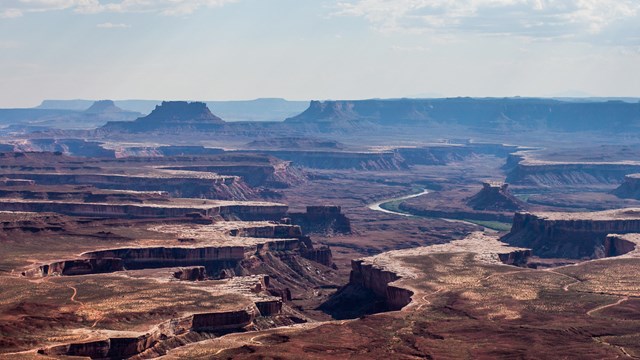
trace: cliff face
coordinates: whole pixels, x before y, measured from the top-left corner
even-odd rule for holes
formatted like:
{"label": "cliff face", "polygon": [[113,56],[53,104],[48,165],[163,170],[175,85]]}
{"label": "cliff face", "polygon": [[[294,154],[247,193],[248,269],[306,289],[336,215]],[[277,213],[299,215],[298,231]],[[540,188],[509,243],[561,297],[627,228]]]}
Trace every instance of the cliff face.
{"label": "cliff face", "polygon": [[409,290],[395,286],[389,284],[401,278],[394,272],[383,269],[362,260],[353,260],[349,284],[363,287],[372,291],[376,295],[385,300],[389,311],[399,310],[410,303],[413,292]]}
{"label": "cliff face", "polygon": [[608,256],[605,244],[605,240],[608,234],[623,234],[640,232],[640,215],[633,209],[616,211],[620,214],[626,214],[626,216],[615,217],[616,212],[584,213],[556,213],[554,217],[550,218],[544,214],[523,213],[519,212],[515,214],[512,228],[510,233],[504,236],[501,240],[510,244],[531,248],[534,255],[542,257],[579,259],[584,258],[600,258]]}
{"label": "cliff face", "polygon": [[621,198],[640,199],[640,174],[632,174],[624,177],[624,181],[618,188],[613,191],[613,194]]}
{"label": "cliff face", "polygon": [[12,199],[0,199],[0,211],[47,212],[53,212],[71,215],[99,217],[128,218],[179,218],[194,214],[199,214],[204,217],[210,217],[219,215],[226,219],[243,220],[278,220],[285,216],[287,211],[287,206],[278,204],[267,205],[233,204],[219,205],[215,204],[207,205],[197,205],[147,204],[119,204],[97,203],[86,203],[71,201],[47,201]]}
{"label": "cliff face", "polygon": [[637,234],[632,234],[632,236],[627,236],[615,234],[607,236],[604,243],[604,253],[606,257],[614,257],[621,256],[629,254],[636,253],[640,250],[639,246],[640,244],[640,236]]}
{"label": "cliff face", "polygon": [[341,208],[338,206],[308,206],[306,213],[289,213],[288,215],[291,219],[292,223],[298,225],[303,229],[305,233],[334,234],[351,234],[351,226],[350,221],[345,215],[341,213]]}
{"label": "cliff face", "polygon": [[221,200],[245,200],[253,195],[254,191],[238,177],[205,177],[201,178],[194,176],[133,176],[101,174],[72,174],[50,173],[22,173],[20,174],[6,174],[7,177],[32,180],[41,185],[90,185],[102,189],[148,191],[164,191],[175,197],[220,199]]}
{"label": "cliff face", "polygon": [[635,164],[615,163],[564,163],[530,164],[521,162],[508,172],[507,181],[514,184],[522,185],[545,186],[586,185],[619,184],[623,181],[625,175],[640,171],[640,165]]}
{"label": "cliff face", "polygon": [[297,124],[330,122],[369,121],[374,123],[399,125],[421,123],[434,123],[466,126],[488,130],[520,130],[545,129],[563,131],[623,131],[637,128],[640,122],[640,104],[615,101],[599,102],[566,102],[548,99],[518,98],[487,98],[483,99],[465,98],[450,98],[448,99],[408,99],[386,100],[336,101],[312,101],[308,109],[300,115],[285,120],[286,123]]}

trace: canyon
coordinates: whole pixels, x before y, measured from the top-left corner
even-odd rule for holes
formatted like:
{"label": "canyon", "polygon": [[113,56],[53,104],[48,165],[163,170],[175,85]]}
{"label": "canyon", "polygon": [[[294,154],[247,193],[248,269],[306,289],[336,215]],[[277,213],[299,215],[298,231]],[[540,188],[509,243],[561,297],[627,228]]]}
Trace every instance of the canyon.
{"label": "canyon", "polygon": [[[598,100],[581,102],[522,98],[494,99],[453,98],[340,101],[314,101],[298,115],[280,102],[283,121],[245,121],[225,114],[220,104],[178,101],[139,103],[116,101],[43,104],[42,108],[72,106],[90,108],[86,113],[121,114],[127,103],[142,113],[132,118],[112,118],[90,128],[29,128],[37,123],[30,120],[2,130],[0,169],[0,358],[25,359],[81,357],[98,359],[285,358],[550,358],[607,358],[640,357],[638,288],[640,216],[635,177],[640,147],[632,130],[638,121],[638,103]],[[47,109],[66,117],[85,109]]]}

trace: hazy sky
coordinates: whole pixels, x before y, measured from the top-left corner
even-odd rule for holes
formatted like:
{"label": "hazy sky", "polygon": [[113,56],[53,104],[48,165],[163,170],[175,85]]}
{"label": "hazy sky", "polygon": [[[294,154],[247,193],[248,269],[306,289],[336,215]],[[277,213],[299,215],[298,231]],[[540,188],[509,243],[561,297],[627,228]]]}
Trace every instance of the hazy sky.
{"label": "hazy sky", "polygon": [[640,96],[640,0],[216,0],[0,0],[0,107],[35,106],[44,98],[67,99],[250,99],[260,97],[282,97],[290,99],[348,99],[385,97],[478,96],[553,96],[557,95]]}

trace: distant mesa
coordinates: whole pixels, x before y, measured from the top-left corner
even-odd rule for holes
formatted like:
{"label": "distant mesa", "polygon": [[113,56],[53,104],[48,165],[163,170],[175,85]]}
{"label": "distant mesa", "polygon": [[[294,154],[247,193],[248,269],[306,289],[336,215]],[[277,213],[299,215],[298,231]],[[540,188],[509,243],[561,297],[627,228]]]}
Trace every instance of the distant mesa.
{"label": "distant mesa", "polygon": [[530,130],[581,131],[626,131],[640,129],[640,103],[630,103],[621,101],[573,102],[539,98],[445,98],[443,99],[382,99],[347,101],[312,101],[307,109],[303,113],[285,120],[288,124],[319,124],[365,122],[393,126],[440,125],[449,127],[456,125],[493,131],[498,130]]}
{"label": "distant mesa", "polygon": [[136,132],[142,132],[158,130],[181,129],[201,130],[214,129],[226,124],[222,119],[212,113],[204,102],[169,101],[165,101],[154,109],[149,115],[137,119],[131,122],[110,122],[101,128],[103,130],[110,130]]}
{"label": "distant mesa", "polygon": [[467,199],[467,205],[476,210],[499,211],[515,211],[525,209],[525,204],[514,196],[508,191],[508,184],[506,183],[495,181],[488,181],[483,183],[483,188],[475,195]]}
{"label": "distant mesa", "polygon": [[100,100],[93,103],[89,108],[84,111],[85,114],[94,114],[115,113],[124,112],[126,111],[116,106],[112,100]]}

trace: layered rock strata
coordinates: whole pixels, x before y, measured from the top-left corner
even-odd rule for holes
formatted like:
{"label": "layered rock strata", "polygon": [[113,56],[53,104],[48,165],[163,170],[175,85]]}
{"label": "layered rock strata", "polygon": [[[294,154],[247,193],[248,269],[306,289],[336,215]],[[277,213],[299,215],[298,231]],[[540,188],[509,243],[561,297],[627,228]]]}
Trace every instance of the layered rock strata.
{"label": "layered rock strata", "polygon": [[224,218],[239,220],[275,220],[280,219],[286,215],[288,207],[282,204],[253,202],[243,202],[207,201],[197,204],[193,201],[178,203],[173,202],[137,204],[90,203],[85,202],[41,200],[11,199],[0,199],[0,211],[45,212],[52,212],[69,215],[98,217],[151,218],[178,218],[193,214],[200,214],[206,217],[222,216]]}
{"label": "layered rock strata", "polygon": [[3,175],[10,178],[17,178],[34,181],[41,185],[89,185],[102,189],[148,191],[164,191],[175,197],[220,199],[221,200],[246,200],[254,194],[253,190],[237,176],[219,176],[211,173],[179,172],[174,170],[172,174],[168,170],[164,173],[155,173],[147,176],[94,173],[79,174],[73,173],[26,172],[22,173],[10,173]]}
{"label": "layered rock strata", "polygon": [[593,186],[618,184],[622,183],[626,175],[640,172],[640,163],[635,161],[588,162],[548,161],[535,159],[532,155],[526,152],[516,152],[509,156],[504,168],[507,172],[506,181],[512,184],[543,187],[588,185]]}
{"label": "layered rock strata", "polygon": [[519,212],[515,214],[511,231],[501,239],[512,245],[528,247],[532,249],[535,255],[542,257],[579,259],[584,258],[600,258],[608,256],[605,250],[605,240],[609,234],[623,234],[640,232],[640,209],[632,208],[588,213],[533,213]]}
{"label": "layered rock strata", "polygon": [[349,218],[341,212],[341,207],[337,206],[307,206],[305,213],[289,213],[288,215],[293,224],[299,225],[303,229],[305,233],[336,234],[351,234],[351,226]]}

